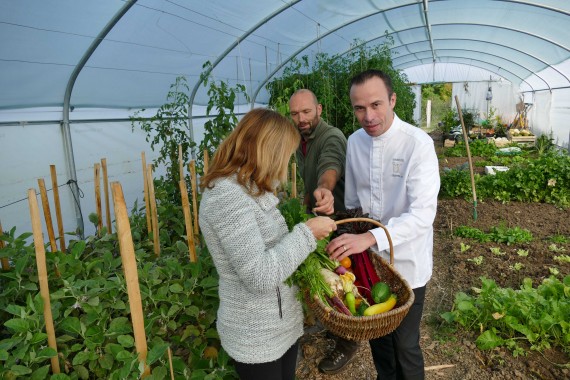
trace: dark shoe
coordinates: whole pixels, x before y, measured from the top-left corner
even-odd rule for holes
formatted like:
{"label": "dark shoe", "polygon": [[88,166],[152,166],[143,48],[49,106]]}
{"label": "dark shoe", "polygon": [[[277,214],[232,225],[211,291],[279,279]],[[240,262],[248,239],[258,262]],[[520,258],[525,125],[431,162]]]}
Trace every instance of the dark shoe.
{"label": "dark shoe", "polygon": [[341,371],[356,357],[356,353],[358,350],[358,342],[345,341],[344,339],[339,339],[333,351],[328,355],[322,359],[318,366],[319,371],[326,374],[335,374]]}

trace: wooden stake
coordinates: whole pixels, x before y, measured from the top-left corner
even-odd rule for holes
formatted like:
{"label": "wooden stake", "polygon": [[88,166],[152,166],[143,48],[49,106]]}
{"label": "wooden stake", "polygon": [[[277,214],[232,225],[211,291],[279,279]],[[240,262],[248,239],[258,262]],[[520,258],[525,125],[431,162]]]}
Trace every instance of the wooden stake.
{"label": "wooden stake", "polygon": [[65,253],[66,247],[65,236],[63,223],[62,218],[60,202],[58,186],[57,179],[56,169],[55,165],[50,165],[50,169],[52,186],[56,214],[56,218],[58,225],[58,229],[60,244],[60,251]]}
{"label": "wooden stake", "polygon": [[296,163],[294,162],[292,163],[291,172],[292,177],[291,182],[292,183],[291,196],[292,198],[296,198],[297,197],[297,193],[296,174]]}
{"label": "wooden stake", "polygon": [[191,160],[189,164],[189,169],[191,174],[192,196],[193,215],[194,219],[194,234],[199,236],[198,214],[197,197],[197,183],[196,172],[195,161]]}
{"label": "wooden stake", "polygon": [[[46,262],[46,257],[42,230],[36,194],[35,189],[28,189],[28,197],[33,234],[34,245],[35,249],[38,272],[38,276],[40,291],[44,306],[43,308],[46,327],[46,331],[48,342],[48,346],[57,352],[57,347],[51,307]],[[60,368],[58,354],[54,357],[50,358],[51,362],[52,370],[54,374],[60,373]]]}
{"label": "wooden stake", "polygon": [[147,345],[144,324],[143,312],[139,284],[136,260],[127,210],[121,185],[119,182],[112,182],[111,185],[113,197],[116,224],[121,257],[128,294],[131,319],[133,327],[136,350],[140,361],[144,365],[143,378],[150,375],[150,367],[146,365],[147,351]]}
{"label": "wooden stake", "polygon": [[456,94],[455,99],[456,103],[461,124],[462,128],[463,134],[470,171],[472,189],[473,199],[473,204],[474,210],[473,212],[474,220],[477,220],[477,200],[475,184],[474,175],[473,165],[470,152],[468,137],[466,128],[464,123],[460,104],[458,96]]}
{"label": "wooden stake", "polygon": [[179,180],[183,180],[184,178],[184,170],[183,163],[182,150],[182,146],[180,143],[178,146],[178,154],[179,172]]}
{"label": "wooden stake", "polygon": [[209,165],[209,153],[207,149],[204,149],[203,153],[204,157],[204,161],[203,170],[204,175],[206,175],[208,173]]}
{"label": "wooden stake", "polygon": [[449,364],[445,365],[437,365],[433,366],[425,367],[425,371],[428,371],[437,370],[451,368],[455,367],[455,365]]}
{"label": "wooden stake", "polygon": [[109,189],[108,177],[107,166],[106,158],[101,158],[101,164],[103,176],[104,192],[105,201],[106,215],[106,219],[107,231],[110,235],[112,232],[112,222],[110,212]]}
{"label": "wooden stake", "polygon": [[51,252],[56,252],[57,248],[53,226],[52,221],[49,203],[45,183],[43,178],[37,180],[38,182],[42,203],[45,221],[51,248]]}
{"label": "wooden stake", "polygon": [[172,356],[171,349],[172,348],[168,347],[168,355],[170,370],[171,380],[174,380],[174,374],[172,360]]}
{"label": "wooden stake", "polygon": [[147,223],[147,230],[150,235],[152,228],[150,205],[148,191],[147,167],[144,150],[141,154],[143,174],[144,185],[143,186],[144,190],[145,210],[146,217]]}
{"label": "wooden stake", "polygon": [[157,210],[153,180],[153,167],[150,163],[147,168],[147,175],[149,194],[149,200],[151,213],[152,227],[152,231],[154,248],[154,252],[156,256],[160,256],[160,234],[158,224]]}
{"label": "wooden stake", "polygon": [[189,249],[189,256],[191,262],[197,262],[196,250],[195,246],[191,215],[189,205],[188,193],[185,181],[181,180],[179,183],[182,201],[182,205],[185,222],[187,237],[187,241]]}
{"label": "wooden stake", "polygon": [[96,212],[98,217],[97,234],[99,236],[101,235],[102,225],[102,216],[101,195],[100,164],[95,162],[94,167],[94,178],[95,190]]}
{"label": "wooden stake", "polygon": [[[2,269],[6,271],[10,269],[9,259],[7,258],[2,258],[1,261],[1,265]],[[0,249],[2,249],[5,247],[5,243],[4,240],[0,240]],[[3,235],[3,231],[1,221],[0,224],[0,235]]]}

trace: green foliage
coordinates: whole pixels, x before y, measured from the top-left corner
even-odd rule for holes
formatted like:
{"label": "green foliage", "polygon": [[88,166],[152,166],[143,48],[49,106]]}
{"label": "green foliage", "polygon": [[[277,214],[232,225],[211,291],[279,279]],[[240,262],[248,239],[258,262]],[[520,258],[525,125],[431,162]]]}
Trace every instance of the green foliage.
{"label": "green foliage", "polygon": [[180,181],[180,177],[178,161],[179,151],[179,146],[182,146],[182,157],[183,162],[188,162],[192,148],[196,146],[195,142],[190,140],[189,119],[189,88],[185,77],[179,76],[171,86],[166,98],[167,102],[159,108],[156,114],[150,118],[144,118],[139,116],[142,111],[136,113],[130,118],[133,132],[136,128],[142,129],[146,134],[146,141],[151,143],[151,149],[154,151],[157,147],[159,155],[153,162],[154,166],[163,165],[166,167],[166,174],[163,179],[170,181],[177,185]]}
{"label": "green foliage", "polygon": [[539,155],[543,155],[547,152],[554,150],[555,146],[554,142],[553,144],[554,139],[551,132],[548,136],[546,134],[540,135],[540,136],[536,138],[535,144],[534,146]]}
{"label": "green foliage", "polygon": [[[131,217],[131,230],[136,258],[148,348],[147,361],[153,372],[151,379],[161,379],[169,377],[170,368],[166,351],[169,346],[172,350],[175,378],[218,379],[233,379],[237,378],[229,357],[221,347],[215,324],[218,305],[218,277],[210,255],[204,246],[198,249],[198,263],[190,263],[182,215],[175,206],[168,206],[167,197],[172,185],[156,180],[159,219],[161,223],[161,255],[156,257],[146,229],[145,216],[135,209]],[[84,240],[73,240],[69,242],[67,253],[47,253],[48,277],[58,350],[61,366],[69,378],[139,379],[141,373],[134,344],[134,338],[130,317],[129,303],[116,234],[105,234],[101,237],[91,236]],[[51,358],[57,353],[47,346],[42,300],[39,294],[37,273],[33,246],[25,241],[31,234],[26,234],[16,237],[13,229],[1,237],[7,244],[0,252],[3,257],[10,257],[14,269],[0,273],[0,319],[4,322],[0,328],[0,378],[46,378]],[[215,347],[219,352],[217,358],[206,359],[203,354],[206,347]],[[61,275],[55,275],[55,266]]]}
{"label": "green foliage", "polygon": [[444,112],[441,118],[440,131],[444,133],[445,134],[449,133],[452,129],[460,124],[457,111],[454,109],[450,108],[445,112]]}
{"label": "green foliage", "polygon": [[454,235],[459,237],[468,238],[476,240],[480,242],[486,242],[490,241],[489,236],[484,232],[477,228],[466,226],[458,226],[453,232]]}
{"label": "green foliage", "polygon": [[[441,122],[438,128],[442,133],[447,134],[454,128],[461,125],[461,121],[457,109],[449,107],[445,111],[441,113]],[[477,112],[474,110],[462,109],[463,124],[468,132],[472,129],[475,124],[477,117]]]}
{"label": "green foliage", "polygon": [[[469,142],[470,153],[472,157],[494,157],[498,149],[495,145],[491,143],[487,143],[487,141],[478,139]],[[444,151],[444,155],[448,157],[466,157],[467,155],[466,144],[462,141],[458,142],[454,146],[449,148]]]}
{"label": "green foliage", "polygon": [[[217,82],[210,76],[212,67],[210,62],[206,62],[203,66],[204,71],[201,75],[201,83],[208,88],[208,96],[207,115],[211,116],[204,125],[205,133],[199,147],[197,167],[199,172],[202,174],[204,154],[205,149],[211,157],[220,144],[236,126],[238,119],[234,112],[234,106],[237,98],[242,94],[249,103],[249,97],[247,94],[245,86],[241,84],[237,84],[235,89],[231,87],[225,82],[221,81]],[[213,108],[215,111],[212,117]]]}
{"label": "green foliage", "polygon": [[[550,151],[534,159],[515,160],[507,172],[498,172],[494,175],[474,175],[477,193],[479,200],[492,199],[505,202],[511,201],[534,202],[542,202],[554,204],[560,207],[570,207],[570,156],[562,152]],[[472,197],[469,171],[452,169],[444,172],[441,178],[440,197],[463,197],[468,198]]]}
{"label": "green foliage", "polygon": [[349,96],[349,86],[350,80],[355,74],[370,68],[379,69],[391,76],[393,83],[393,89],[397,96],[395,112],[401,119],[410,123],[414,123],[413,112],[415,105],[414,95],[409,86],[407,78],[403,72],[394,69],[390,52],[390,48],[393,44],[393,38],[387,34],[385,44],[369,47],[358,41],[354,42],[349,53],[342,56],[329,56],[323,53],[317,54],[311,65],[307,56],[293,60],[284,68],[282,76],[268,83],[267,88],[270,94],[269,105],[285,115],[288,111],[288,101],[293,92],[301,88],[307,88],[313,91],[323,106],[323,119],[340,129],[347,136],[360,127],[354,117]]}
{"label": "green foliage", "polygon": [[521,165],[525,163],[529,160],[528,155],[528,151],[522,151],[517,155],[495,155],[487,158],[487,159],[475,162],[474,166],[480,167],[489,166],[506,166],[510,167],[516,165]]}
{"label": "green foliage", "polygon": [[546,278],[538,287],[534,288],[530,279],[525,279],[520,289],[501,288],[492,280],[481,277],[482,288],[477,290],[475,295],[469,295],[463,292],[456,293],[453,310],[442,314],[442,318],[449,323],[457,323],[465,328],[481,333],[475,342],[481,350],[490,350],[496,347],[505,346],[512,351],[514,356],[525,355],[526,351],[519,343],[521,339],[528,343],[532,350],[543,351],[553,346],[558,346],[568,353],[570,345],[570,324],[567,317],[570,313],[570,276],[566,276],[562,282],[555,277]]}
{"label": "green foliage", "polygon": [[305,207],[298,198],[289,198],[281,202],[278,207],[281,213],[285,219],[287,225],[290,231],[291,231],[296,224],[304,222],[309,219],[310,216],[305,212]]}
{"label": "green foliage", "polygon": [[[339,263],[330,259],[325,249],[329,239],[325,238],[317,242],[317,249],[310,254],[293,274],[288,278],[286,282],[289,286],[296,285],[301,289],[305,289],[309,290],[311,296],[318,295],[325,303],[328,303],[327,298],[333,295],[332,290],[323,277],[320,272],[321,268],[326,268],[333,271],[339,264]],[[291,198],[280,202],[279,208],[286,221],[289,229],[292,230],[295,225],[306,221],[313,216],[306,214],[304,205],[296,198]],[[303,302],[303,294],[298,294],[299,299]]]}
{"label": "green foliage", "polygon": [[504,226],[493,226],[488,233],[486,233],[476,228],[467,226],[459,226],[453,232],[455,236],[473,239],[483,243],[484,242],[489,242],[504,243],[508,245],[519,243],[524,243],[532,241],[532,233],[525,229],[521,229],[520,227],[508,228]]}
{"label": "green foliage", "polygon": [[[442,197],[461,197],[466,198],[472,196],[472,191],[469,170],[451,169],[444,172],[441,176],[440,192],[438,193]],[[476,178],[479,176],[476,173]]]}
{"label": "green foliage", "polygon": [[570,242],[570,237],[560,234],[549,237],[551,238],[550,239],[550,240],[555,243],[562,244]]}

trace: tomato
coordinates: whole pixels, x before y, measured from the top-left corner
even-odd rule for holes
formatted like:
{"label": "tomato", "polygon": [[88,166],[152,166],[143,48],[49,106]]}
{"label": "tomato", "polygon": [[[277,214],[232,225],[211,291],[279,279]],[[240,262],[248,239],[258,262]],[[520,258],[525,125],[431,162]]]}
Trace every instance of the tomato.
{"label": "tomato", "polygon": [[345,268],[347,269],[351,267],[351,261],[349,257],[345,257],[344,259],[340,260],[340,264]]}

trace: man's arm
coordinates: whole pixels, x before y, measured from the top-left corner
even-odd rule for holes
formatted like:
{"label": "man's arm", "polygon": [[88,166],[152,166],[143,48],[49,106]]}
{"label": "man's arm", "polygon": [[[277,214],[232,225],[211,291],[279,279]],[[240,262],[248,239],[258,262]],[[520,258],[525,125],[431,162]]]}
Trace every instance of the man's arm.
{"label": "man's arm", "polygon": [[331,191],[331,193],[334,189],[339,178],[339,176],[336,170],[334,169],[329,169],[324,172],[320,177],[318,183],[318,187],[321,188],[325,188]]}

